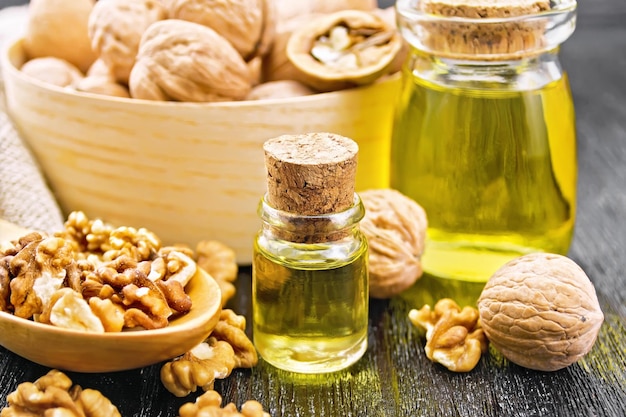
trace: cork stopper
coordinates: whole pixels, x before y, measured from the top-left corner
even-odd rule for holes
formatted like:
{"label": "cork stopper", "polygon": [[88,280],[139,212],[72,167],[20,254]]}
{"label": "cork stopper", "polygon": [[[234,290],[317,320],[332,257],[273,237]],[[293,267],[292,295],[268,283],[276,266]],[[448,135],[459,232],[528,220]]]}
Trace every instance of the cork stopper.
{"label": "cork stopper", "polygon": [[354,200],[358,145],[351,139],[331,133],[311,133],[296,135],[284,135],[266,141],[264,145],[265,163],[267,171],[268,203],[276,209],[302,215],[316,215],[340,212],[350,207]]}
{"label": "cork stopper", "polygon": [[[418,7],[425,14],[444,17],[423,23],[428,34],[423,43],[431,50],[443,56],[461,59],[475,59],[498,60],[516,59],[535,54],[544,47],[545,42],[544,35],[548,21],[543,18],[523,19],[551,9],[550,0],[421,0]],[[465,22],[457,18],[466,18]]]}

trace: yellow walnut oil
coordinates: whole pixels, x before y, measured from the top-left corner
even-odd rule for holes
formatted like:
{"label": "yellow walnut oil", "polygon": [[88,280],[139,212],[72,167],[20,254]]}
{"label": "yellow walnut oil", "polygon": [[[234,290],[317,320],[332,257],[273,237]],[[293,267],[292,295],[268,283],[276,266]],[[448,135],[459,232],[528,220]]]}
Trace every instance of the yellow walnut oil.
{"label": "yellow walnut oil", "polygon": [[[391,186],[416,200],[427,211],[429,224],[425,251],[422,260],[425,271],[436,276],[484,282],[503,264],[516,256],[533,251],[544,251],[566,254],[572,238],[576,205],[576,147],[573,103],[566,75],[560,71],[557,61],[542,63],[540,58],[535,61],[536,68],[502,65],[503,70],[496,65],[495,74],[465,74],[454,82],[441,82],[439,77],[421,67],[419,56],[412,66],[407,66],[402,94],[397,108],[392,141]],[[525,73],[534,73],[532,77],[524,78]]]}
{"label": "yellow walnut oil", "polygon": [[367,347],[368,295],[367,246],[364,240],[351,238],[344,242],[301,244],[269,239],[260,234],[255,243],[253,263],[253,331],[254,343],[263,359],[278,368],[301,373],[325,373],[343,369],[355,362],[363,355]]}

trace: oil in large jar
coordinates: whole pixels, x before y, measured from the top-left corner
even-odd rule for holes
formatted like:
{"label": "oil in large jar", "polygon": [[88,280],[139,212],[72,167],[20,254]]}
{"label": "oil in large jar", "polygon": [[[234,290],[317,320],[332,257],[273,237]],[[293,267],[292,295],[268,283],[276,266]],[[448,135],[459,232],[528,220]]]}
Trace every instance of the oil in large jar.
{"label": "oil in large jar", "polygon": [[428,214],[429,225],[425,252],[422,259],[424,270],[432,275],[474,281],[485,281],[508,260],[527,252],[542,251],[566,254],[572,238],[575,213],[576,169],[574,108],[566,74],[538,88],[492,87],[479,82],[472,86],[455,87],[434,82],[413,72],[406,75],[404,88],[396,115],[392,144],[391,186],[420,202]]}
{"label": "oil in large jar", "polygon": [[273,365],[285,370],[302,373],[312,373],[331,372],[345,368],[358,360],[367,348],[368,296],[367,287],[367,257],[365,244],[349,259],[313,261],[309,259],[302,262],[297,261],[298,256],[292,259],[278,258],[265,251],[257,243],[255,247],[253,289],[254,304],[253,309],[253,331],[254,343],[263,359]]}

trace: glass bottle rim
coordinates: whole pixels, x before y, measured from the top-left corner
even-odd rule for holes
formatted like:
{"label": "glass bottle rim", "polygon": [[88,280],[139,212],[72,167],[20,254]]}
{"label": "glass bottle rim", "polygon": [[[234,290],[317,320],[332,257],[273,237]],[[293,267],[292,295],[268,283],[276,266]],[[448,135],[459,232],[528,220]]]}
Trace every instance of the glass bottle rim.
{"label": "glass bottle rim", "polygon": [[355,192],[352,206],[342,211],[338,212],[324,214],[308,215],[284,211],[272,207],[268,201],[268,194],[266,193],[260,201],[257,212],[262,221],[271,226],[295,232],[299,225],[306,224],[313,224],[324,225],[323,233],[342,230],[354,226],[359,223],[365,214],[365,208],[359,195]]}
{"label": "glass bottle rim", "polygon": [[397,0],[395,6],[398,14],[406,18],[425,19],[431,22],[452,22],[480,24],[508,23],[535,19],[539,17],[547,17],[575,11],[577,8],[577,0],[550,0],[550,9],[533,13],[503,17],[467,18],[469,17],[437,15],[439,14],[428,13],[419,9],[418,7],[422,0]]}

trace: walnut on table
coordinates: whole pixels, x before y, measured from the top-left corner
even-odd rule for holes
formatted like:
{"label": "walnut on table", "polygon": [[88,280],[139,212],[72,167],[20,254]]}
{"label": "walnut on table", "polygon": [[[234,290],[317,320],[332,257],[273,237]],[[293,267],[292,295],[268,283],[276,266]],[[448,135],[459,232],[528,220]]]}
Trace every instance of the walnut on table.
{"label": "walnut on table", "polygon": [[189,402],[182,405],[179,410],[179,417],[198,417],[202,416],[223,417],[270,417],[270,414],[264,411],[262,405],[258,402],[254,400],[249,400],[242,404],[241,408],[241,412],[238,412],[235,403],[229,403],[221,409],[222,398],[219,393],[213,390],[209,390],[198,397],[194,403]]}
{"label": "walnut on table", "polygon": [[212,276],[218,284],[222,293],[222,306],[225,306],[228,301],[235,295],[236,289],[233,283],[237,280],[238,268],[235,253],[233,249],[218,241],[214,240],[206,240],[198,243],[196,247],[196,261],[198,266],[202,268]]}
{"label": "walnut on table", "polygon": [[427,226],[427,215],[423,208],[416,202],[396,190],[390,189],[373,189],[362,191],[360,195],[366,210],[365,218],[361,222],[361,228],[368,240],[369,246],[369,267],[370,279],[369,284],[370,296],[377,298],[387,298],[397,295],[415,283],[422,275],[421,257],[425,247],[425,238]]}
{"label": "walnut on table", "polygon": [[98,390],[90,389],[84,389],[77,385],[72,385],[71,379],[61,372],[53,369],[33,383],[25,382],[18,385],[17,390],[7,396],[8,405],[0,411],[0,417],[15,417],[34,416],[75,417],[121,417],[116,406]]}
{"label": "walnut on table", "polygon": [[412,309],[409,313],[409,319],[415,326],[425,329],[427,342],[425,348],[426,355],[431,360],[441,364],[451,371],[458,372],[468,372],[476,366],[483,352],[487,351],[488,341],[481,326],[477,309],[467,306],[462,309],[451,299],[445,298],[438,301],[432,310],[429,305],[423,306],[420,310]]}
{"label": "walnut on table", "polygon": [[575,363],[591,351],[598,337],[604,318],[593,283],[578,264],[566,256],[548,253],[533,253],[520,256],[506,263],[491,276],[479,297],[478,306],[482,325],[490,342],[504,357],[520,366],[546,372],[560,370]]}
{"label": "walnut on table", "polygon": [[255,366],[258,362],[258,356],[253,344],[245,333],[245,317],[236,315],[232,310],[224,309],[221,313],[219,322],[209,337],[204,341],[183,355],[168,362],[162,367],[160,372],[161,380],[168,391],[180,398],[196,391],[199,386],[205,391],[213,389],[215,379],[223,379],[229,376],[234,368],[249,368]]}

